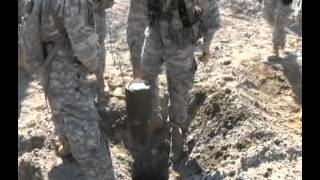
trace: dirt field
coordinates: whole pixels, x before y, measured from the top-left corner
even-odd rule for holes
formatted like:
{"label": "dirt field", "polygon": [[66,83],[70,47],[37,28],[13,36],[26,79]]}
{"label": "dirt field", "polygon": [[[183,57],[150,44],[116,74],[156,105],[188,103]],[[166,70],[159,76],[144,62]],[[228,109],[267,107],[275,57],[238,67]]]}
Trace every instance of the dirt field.
{"label": "dirt field", "polygon": [[[254,1],[248,1],[237,7],[232,0],[220,0],[220,8],[222,25],[211,45],[212,56],[207,64],[199,62],[193,92],[203,92],[207,97],[197,114],[189,129],[188,144],[191,149],[190,156],[195,159],[204,172],[216,173],[217,179],[282,179],[291,180],[302,179],[302,145],[300,112],[302,97],[302,39],[298,34],[288,32],[286,49],[280,53],[281,58],[274,58],[272,52],[271,29],[260,16],[260,5]],[[43,179],[48,180],[81,180],[82,176],[76,163],[68,160],[64,161],[55,154],[54,144],[57,140],[40,84],[19,68],[18,91],[18,158],[19,180]],[[117,0],[113,8],[108,11],[111,38],[107,38],[107,64],[105,72],[105,81],[108,85],[112,103],[117,110],[113,118],[121,125],[121,119],[124,114],[124,96],[122,86],[123,79],[127,82],[132,78],[132,73],[126,41],[126,22],[128,6],[128,0]],[[122,140],[118,139],[123,131],[115,131],[114,137],[110,142],[113,163],[118,179],[131,179],[131,171],[132,159]],[[166,84],[163,73],[160,77],[162,91]],[[174,173],[170,171],[170,180],[176,179]],[[119,61],[122,65],[123,78],[119,67]]]}

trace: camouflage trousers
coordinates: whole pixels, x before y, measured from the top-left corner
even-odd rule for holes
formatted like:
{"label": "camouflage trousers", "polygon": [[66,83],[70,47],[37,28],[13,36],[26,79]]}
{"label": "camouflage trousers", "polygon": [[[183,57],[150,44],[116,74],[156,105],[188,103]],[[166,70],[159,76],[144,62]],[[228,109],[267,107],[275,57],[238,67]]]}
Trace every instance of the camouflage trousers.
{"label": "camouflage trousers", "polygon": [[53,118],[55,129],[60,137],[65,137],[68,141],[72,155],[80,165],[87,180],[114,180],[115,178],[109,149],[102,135],[99,126],[100,117],[94,105],[94,90],[86,81],[86,75],[81,64],[72,56],[63,55],[59,51],[57,56],[53,61],[50,70],[47,91],[48,100],[53,114]]}
{"label": "camouflage trousers", "polygon": [[278,50],[279,48],[283,49],[285,47],[286,35],[285,27],[288,25],[289,21],[289,16],[291,12],[291,6],[289,5],[283,4],[283,0],[264,0],[263,5],[263,9],[262,11],[264,19],[272,26],[273,26],[272,38],[274,49],[277,55],[278,54]]}
{"label": "camouflage trousers", "polygon": [[127,26],[127,41],[129,48],[131,56],[131,62],[133,66],[140,66],[141,62],[141,51],[144,40],[144,31],[147,25],[146,6],[146,1],[144,0],[131,0],[130,3],[129,13],[128,17]]}
{"label": "camouflage trousers", "polygon": [[169,98],[170,102],[169,111],[169,120],[179,126],[182,130],[186,130],[188,102],[189,96],[188,91],[192,88],[195,74],[197,67],[194,56],[194,45],[190,44],[185,44],[182,46],[178,46],[173,43],[163,44],[163,39],[160,35],[159,30],[147,27],[146,31],[146,39],[145,39],[141,55],[142,59],[142,69],[144,74],[144,78],[150,82],[154,92],[153,101],[153,108],[154,114],[159,113],[160,109],[159,100],[159,90],[157,82],[157,77],[161,71],[161,68],[164,63],[166,70],[166,74],[168,85]]}

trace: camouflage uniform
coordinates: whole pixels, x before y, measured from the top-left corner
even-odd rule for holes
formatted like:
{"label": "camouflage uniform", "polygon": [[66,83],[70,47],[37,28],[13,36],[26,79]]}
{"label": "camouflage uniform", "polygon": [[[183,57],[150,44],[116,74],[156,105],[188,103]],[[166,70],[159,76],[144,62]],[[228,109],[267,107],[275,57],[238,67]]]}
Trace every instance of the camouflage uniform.
{"label": "camouflage uniform", "polygon": [[127,41],[129,48],[131,57],[130,59],[131,63],[134,68],[136,67],[139,68],[141,63],[141,51],[144,39],[144,31],[147,25],[146,5],[147,1],[145,0],[131,0],[130,3],[128,19],[127,24]]}
{"label": "camouflage uniform", "polygon": [[18,24],[22,23],[21,22],[21,17],[23,16],[24,10],[24,0],[18,0]]}
{"label": "camouflage uniform", "polygon": [[288,25],[289,21],[289,17],[292,10],[291,9],[291,4],[292,0],[264,0],[263,5],[263,16],[272,27],[273,25],[273,32],[272,36],[273,48],[276,55],[277,56],[279,56],[279,48],[283,49],[285,47],[286,35],[285,27]]}
{"label": "camouflage uniform", "polygon": [[297,1],[293,1],[293,7],[294,13],[293,11],[293,16],[297,24],[300,25],[302,24],[302,0],[295,0]]}
{"label": "camouflage uniform", "polygon": [[[219,13],[217,2],[214,0],[201,0],[199,5],[203,10],[203,15],[200,22],[196,27],[192,33],[191,28],[184,28],[178,13],[177,6],[174,4],[168,12],[161,12],[168,15],[172,18],[158,18],[145,29],[145,39],[141,54],[142,60],[142,69],[144,74],[144,78],[149,81],[153,88],[154,95],[153,104],[153,116],[160,114],[159,97],[159,91],[156,79],[161,70],[161,65],[166,64],[166,72],[170,102],[169,113],[169,118],[175,128],[174,132],[185,133],[186,129],[188,102],[188,92],[192,87],[195,74],[197,67],[194,56],[195,42],[199,37],[192,38],[195,32],[199,32],[211,42],[214,33],[218,28],[220,24]],[[181,142],[176,143],[173,136],[173,146],[175,146],[178,152],[181,152]],[[209,42],[205,45],[209,47]],[[178,162],[181,157],[177,157]]]}
{"label": "camouflage uniform", "polygon": [[[103,51],[98,42],[98,37],[96,33],[93,12],[93,2],[89,0],[56,0],[50,2],[49,10],[54,13],[43,12],[42,15],[46,13],[50,15],[41,17],[41,35],[47,54],[52,50],[57,41],[56,38],[62,35],[59,31],[58,25],[55,19],[59,21],[68,36],[62,44],[45,73],[48,77],[47,84],[44,84],[51,109],[56,130],[60,137],[65,137],[69,143],[72,155],[80,165],[87,180],[111,180],[115,179],[109,149],[105,141],[102,136],[99,126],[100,118],[94,104],[94,100],[96,93],[96,89],[93,89],[86,77],[88,75],[87,70],[95,72],[98,68],[100,57]],[[28,45],[32,46],[33,42],[28,42]]]}

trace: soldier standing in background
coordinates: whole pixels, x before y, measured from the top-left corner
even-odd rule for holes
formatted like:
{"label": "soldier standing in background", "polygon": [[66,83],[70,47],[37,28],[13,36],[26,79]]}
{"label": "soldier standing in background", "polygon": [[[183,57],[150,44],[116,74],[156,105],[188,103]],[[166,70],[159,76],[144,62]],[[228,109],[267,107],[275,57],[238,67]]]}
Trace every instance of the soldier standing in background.
{"label": "soldier standing in background", "polygon": [[272,39],[273,45],[273,49],[276,56],[279,56],[279,49],[284,49],[286,41],[286,34],[285,27],[288,25],[289,21],[289,17],[292,10],[291,8],[292,0],[264,0],[262,8],[263,16],[266,20],[273,28]]}

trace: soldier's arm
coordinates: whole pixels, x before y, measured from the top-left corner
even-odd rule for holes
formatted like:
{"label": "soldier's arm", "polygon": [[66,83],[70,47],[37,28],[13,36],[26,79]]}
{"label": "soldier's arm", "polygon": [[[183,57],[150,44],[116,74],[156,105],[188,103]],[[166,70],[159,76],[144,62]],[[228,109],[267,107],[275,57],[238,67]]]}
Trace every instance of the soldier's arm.
{"label": "soldier's arm", "polygon": [[220,26],[220,14],[217,1],[215,0],[208,0],[204,2],[208,2],[205,4],[201,4],[201,8],[203,9],[202,15],[200,28],[202,33],[202,36],[204,39],[203,51],[207,53],[209,52],[209,47],[215,33],[219,28]]}
{"label": "soldier's arm", "polygon": [[94,74],[98,70],[99,62],[99,57],[102,52],[102,47],[99,45],[95,27],[94,15],[93,4],[90,3],[89,0],[67,0],[65,4],[64,13],[64,21],[68,36],[71,42],[72,48],[74,52],[77,57],[82,63],[85,66]]}

